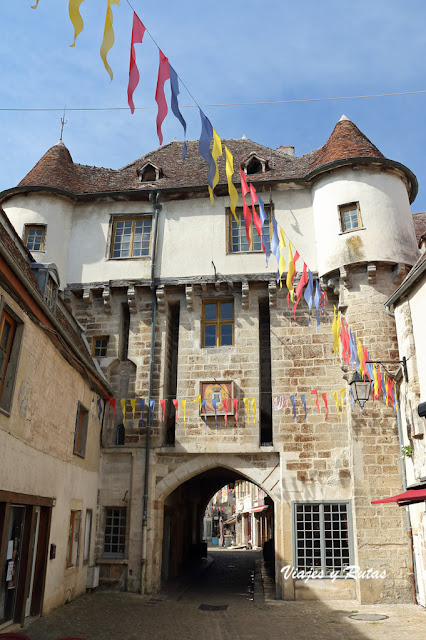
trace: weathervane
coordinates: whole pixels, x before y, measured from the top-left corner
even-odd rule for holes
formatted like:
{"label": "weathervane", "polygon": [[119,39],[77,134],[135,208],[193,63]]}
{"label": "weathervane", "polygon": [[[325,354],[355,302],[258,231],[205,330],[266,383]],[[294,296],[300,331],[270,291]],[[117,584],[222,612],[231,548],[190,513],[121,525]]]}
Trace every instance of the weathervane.
{"label": "weathervane", "polygon": [[62,142],[63,131],[64,127],[67,123],[67,121],[65,121],[66,105],[64,108],[63,118],[62,116],[61,121],[61,128],[60,139]]}

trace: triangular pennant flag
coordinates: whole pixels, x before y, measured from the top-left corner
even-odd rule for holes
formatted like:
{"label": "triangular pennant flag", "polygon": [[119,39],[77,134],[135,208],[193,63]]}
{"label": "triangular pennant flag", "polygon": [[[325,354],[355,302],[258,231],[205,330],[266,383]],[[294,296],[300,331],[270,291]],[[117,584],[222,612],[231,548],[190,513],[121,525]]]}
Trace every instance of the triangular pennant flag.
{"label": "triangular pennant flag", "polygon": [[169,64],[168,59],[160,49],[159,51],[159,66],[155,99],[158,106],[158,110],[156,122],[157,126],[157,134],[161,146],[163,143],[162,124],[167,114],[168,110],[164,89],[165,81],[170,78]]}
{"label": "triangular pennant flag", "polygon": [[116,402],[116,399],[114,398],[109,398],[109,408],[112,407],[113,411],[113,416],[115,421]]}
{"label": "triangular pennant flag", "polygon": [[186,406],[187,400],[181,400],[181,403],[183,411],[183,418],[185,424],[186,422]]}
{"label": "triangular pennant flag", "polygon": [[131,398],[130,403],[132,410],[132,411],[133,421],[135,417],[135,410],[136,400]]}
{"label": "triangular pennant flag", "polygon": [[305,290],[304,297],[306,302],[307,302],[309,310],[309,327],[311,323],[311,318],[312,298],[314,290],[313,281],[313,276],[312,272],[308,269],[308,281],[307,286]]}
{"label": "triangular pennant flag", "polygon": [[228,398],[223,398],[222,401],[222,403],[224,407],[225,412],[224,415],[224,421],[225,427],[227,426],[227,422],[228,404]]}
{"label": "triangular pennant flag", "polygon": [[314,303],[317,310],[317,326],[316,330],[318,333],[320,326],[320,321],[319,306],[320,296],[319,283],[317,279],[316,284],[316,286],[314,298]]}
{"label": "triangular pennant flag", "polygon": [[250,400],[252,406],[253,416],[253,424],[255,424],[256,420],[256,401],[254,397],[253,396]]}
{"label": "triangular pennant flag", "polygon": [[234,412],[235,416],[236,424],[238,427],[238,399],[236,398],[233,399]]}
{"label": "triangular pennant flag", "polygon": [[316,405],[319,413],[320,413],[319,402],[318,395],[318,391],[316,390],[311,390],[311,394],[315,394],[316,396]]}
{"label": "triangular pennant flag", "polygon": [[166,400],[164,399],[160,399],[160,404],[162,411],[162,419],[164,425],[165,417],[165,410]]}
{"label": "triangular pennant flag", "polygon": [[284,249],[286,245],[285,240],[285,236],[284,232],[280,226],[279,231],[279,237],[280,255],[278,269],[279,277],[276,281],[280,283],[280,288],[282,288],[282,276],[285,270],[286,266],[284,256]]}
{"label": "triangular pennant flag", "polygon": [[185,160],[186,155],[187,151],[186,132],[187,127],[186,122],[181,113],[179,107],[178,103],[179,87],[178,77],[174,69],[169,62],[170,83],[171,89],[171,109],[176,118],[179,120],[183,127],[184,131],[184,145],[182,154],[182,158]]}
{"label": "triangular pennant flag", "polygon": [[332,393],[333,397],[334,397],[336,406],[336,411],[338,415],[339,413],[339,403],[338,392],[336,391]]}
{"label": "triangular pennant flag", "polygon": [[210,167],[208,181],[209,185],[212,184],[212,187],[209,186],[209,192],[211,203],[213,205],[215,196],[214,189],[217,184],[219,180],[219,171],[217,163],[217,158],[223,154],[221,140],[216,131],[213,128],[213,145],[211,154],[213,162]]}
{"label": "triangular pennant flag", "polygon": [[293,409],[293,422],[297,421],[296,420],[296,408],[295,399],[295,395],[290,395],[290,401],[292,405]]}
{"label": "triangular pennant flag", "polygon": [[252,228],[252,214],[248,205],[246,201],[246,196],[249,192],[249,187],[248,187],[244,171],[240,168],[240,175],[242,192],[243,208],[243,213],[245,225],[246,235],[248,246],[251,251],[253,249]]}
{"label": "triangular pennant flag", "polygon": [[100,50],[100,54],[102,59],[104,63],[105,68],[110,76],[111,80],[113,79],[113,74],[112,70],[107,61],[107,55],[114,43],[113,19],[113,15],[111,7],[111,4],[119,5],[120,0],[108,0],[107,6],[103,40]]}
{"label": "triangular pennant flag", "polygon": [[201,395],[198,395],[193,401],[198,403],[199,405],[199,413],[201,413],[202,403]]}
{"label": "triangular pennant flag", "polygon": [[307,267],[306,263],[304,263],[302,275],[296,287],[296,301],[293,308],[293,315],[295,321],[296,319],[296,309],[301,299],[304,286],[307,284],[308,280]]}
{"label": "triangular pennant flag", "polygon": [[126,412],[126,399],[121,399],[120,402],[122,410],[123,416],[123,421],[124,423]]}
{"label": "triangular pennant flag", "polygon": [[101,401],[98,397],[97,403],[98,409],[98,420],[100,421],[102,413],[102,406]]}
{"label": "triangular pennant flag", "polygon": [[266,266],[268,266],[269,257],[271,252],[270,245],[266,237],[265,230],[265,224],[267,220],[269,223],[269,217],[266,212],[263,201],[260,196],[257,196],[259,205],[259,215],[261,222],[262,245],[264,248],[266,259]]}
{"label": "triangular pennant flag", "polygon": [[204,418],[206,425],[207,423],[207,401],[208,400],[204,399],[202,401],[202,409],[204,412]]}
{"label": "triangular pennant flag", "polygon": [[273,228],[273,232],[270,245],[271,252],[275,255],[275,256],[279,265],[280,257],[280,249],[278,231],[278,225],[274,215],[271,216]]}
{"label": "triangular pennant flag", "polygon": [[304,409],[304,420],[306,423],[307,419],[307,411],[306,396],[305,394],[301,394],[301,399]]}
{"label": "triangular pennant flag", "polygon": [[144,417],[145,401],[142,397],[140,400],[141,418],[141,425],[143,429]]}
{"label": "triangular pennant flag", "polygon": [[239,226],[239,220],[236,214],[236,206],[238,202],[238,193],[232,181],[232,177],[234,173],[233,158],[232,154],[225,145],[226,167],[226,173],[228,185],[228,190],[230,198],[230,208],[236,222]]}
{"label": "triangular pennant flag", "polygon": [[178,414],[178,400],[176,399],[172,399],[172,402],[175,408],[176,416],[176,426],[178,426],[179,417]]}
{"label": "triangular pennant flag", "polygon": [[72,23],[74,27],[74,42],[69,46],[74,47],[78,36],[82,31],[84,27],[84,23],[79,10],[80,6],[84,0],[69,0],[69,15]]}
{"label": "triangular pennant flag", "polygon": [[326,421],[328,418],[328,408],[327,393],[325,392],[321,394],[325,405],[326,411]]}
{"label": "triangular pennant flag", "polygon": [[300,256],[296,250],[295,257],[297,254],[297,258],[293,257],[293,251],[292,253],[293,245],[289,240],[288,253],[288,271],[286,280],[286,284],[289,294],[292,303],[294,303],[294,291],[293,282],[296,272],[295,263]]}
{"label": "triangular pennant flag", "polygon": [[151,420],[152,422],[154,418],[155,408],[155,400],[151,400],[150,403],[151,416]]}
{"label": "triangular pennant flag", "polygon": [[210,121],[200,108],[199,110],[202,124],[202,129],[199,140],[199,152],[206,162],[209,168],[208,176],[207,180],[209,186],[212,190],[213,184],[210,168],[214,163],[212,155],[210,149],[210,144],[213,137],[213,128]]}
{"label": "triangular pennant flag", "polygon": [[212,400],[212,405],[214,409],[215,417],[215,422],[216,428],[218,427],[217,420],[217,400],[218,399],[214,398]]}
{"label": "triangular pennant flag", "polygon": [[340,389],[340,393],[341,409],[343,412],[344,397],[344,393],[345,395],[346,390],[347,389],[344,388]]}
{"label": "triangular pennant flag", "polygon": [[256,211],[255,207],[255,203],[259,201],[253,184],[250,184],[250,194],[252,202],[252,209],[253,221],[258,235],[261,240],[262,249],[265,253],[265,247],[263,243],[262,236],[262,223],[260,218]]}
{"label": "triangular pennant flag", "polygon": [[133,94],[139,82],[140,77],[138,68],[136,62],[135,44],[142,43],[145,32],[145,27],[135,12],[133,15],[133,23],[131,40],[130,53],[129,78],[127,93],[128,95],[128,102],[132,115],[135,109],[133,101]]}

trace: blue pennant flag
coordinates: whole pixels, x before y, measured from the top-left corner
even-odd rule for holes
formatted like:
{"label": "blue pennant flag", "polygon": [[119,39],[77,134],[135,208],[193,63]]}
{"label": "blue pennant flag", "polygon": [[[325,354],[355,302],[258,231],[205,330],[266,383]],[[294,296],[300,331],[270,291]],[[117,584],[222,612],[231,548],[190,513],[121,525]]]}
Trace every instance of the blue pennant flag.
{"label": "blue pennant flag", "polygon": [[212,405],[214,409],[215,413],[215,420],[216,428],[218,427],[217,418],[217,399],[213,398],[212,401]]}
{"label": "blue pennant flag", "polygon": [[265,211],[264,204],[262,200],[258,194],[259,216],[261,221],[262,227],[262,242],[265,250],[266,260],[266,266],[268,266],[269,257],[271,253],[270,246],[266,238],[264,228],[266,220],[268,220],[268,216]]}
{"label": "blue pennant flag", "polygon": [[314,299],[315,306],[317,310],[317,332],[319,331],[320,323],[319,304],[320,300],[320,296],[319,283],[317,279],[316,284],[316,288],[315,292]]}
{"label": "blue pennant flag", "polygon": [[301,400],[304,407],[304,420],[306,423],[307,419],[307,409],[306,400],[306,396],[305,394],[301,394]]}
{"label": "blue pennant flag", "polygon": [[308,283],[305,289],[304,296],[305,301],[308,305],[309,311],[309,327],[311,323],[311,314],[312,302],[313,288],[314,290],[313,283],[313,276],[312,272],[308,269]]}
{"label": "blue pennant flag", "polygon": [[207,425],[207,401],[208,400],[204,399],[202,401],[202,409],[204,412],[204,416],[205,422]]}
{"label": "blue pennant flag", "polygon": [[97,402],[98,410],[98,420],[100,421],[102,413],[102,404],[100,399],[98,398]]}
{"label": "blue pennant flag", "polygon": [[179,84],[177,75],[175,71],[169,62],[170,79],[171,93],[171,109],[173,113],[176,117],[181,123],[183,127],[184,131],[184,146],[182,156],[185,161],[187,151],[186,134],[186,129],[187,127],[186,122],[181,113],[179,109],[177,96],[179,95]]}
{"label": "blue pennant flag", "polygon": [[152,421],[154,417],[155,405],[155,400],[151,400],[150,402],[151,416]]}
{"label": "blue pennant flag", "polygon": [[141,416],[142,423],[141,425],[143,428],[144,413],[145,405],[145,401],[142,397],[140,400]]}
{"label": "blue pennant flag", "polygon": [[216,168],[213,157],[210,150],[210,144],[213,137],[213,128],[207,116],[199,108],[202,125],[202,129],[199,141],[199,152],[206,162],[209,168],[208,178],[207,180],[210,187],[213,191],[213,179],[215,174]]}
{"label": "blue pennant flag", "polygon": [[290,395],[290,399],[293,409],[293,422],[297,421],[296,420],[296,410],[295,399],[295,395]]}

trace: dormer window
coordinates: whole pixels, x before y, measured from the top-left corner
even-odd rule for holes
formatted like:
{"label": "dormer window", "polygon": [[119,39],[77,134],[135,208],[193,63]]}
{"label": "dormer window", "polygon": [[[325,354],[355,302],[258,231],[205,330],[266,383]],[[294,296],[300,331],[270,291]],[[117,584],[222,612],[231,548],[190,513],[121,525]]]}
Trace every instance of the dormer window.
{"label": "dormer window", "polygon": [[163,176],[162,172],[161,167],[159,167],[150,162],[148,162],[139,169],[137,173],[140,178],[141,182],[151,182],[159,180]]}
{"label": "dormer window", "polygon": [[258,156],[253,152],[245,162],[243,166],[244,170],[247,175],[251,175],[259,173],[265,173],[268,169],[268,161]]}
{"label": "dormer window", "polygon": [[41,263],[31,263],[30,266],[34,274],[46,304],[53,313],[55,313],[59,288],[59,277],[57,271],[56,265],[52,263],[45,264]]}

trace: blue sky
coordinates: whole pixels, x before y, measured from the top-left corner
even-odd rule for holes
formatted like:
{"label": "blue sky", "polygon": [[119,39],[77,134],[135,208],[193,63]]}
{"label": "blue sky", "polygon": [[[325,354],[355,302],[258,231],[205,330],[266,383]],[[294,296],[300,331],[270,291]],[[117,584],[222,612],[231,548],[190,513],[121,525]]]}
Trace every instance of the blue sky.
{"label": "blue sky", "polygon": [[[359,0],[353,3],[331,0],[295,2],[291,0],[232,0],[210,3],[191,0],[152,2],[132,1],[132,5],[199,104],[285,100],[426,90],[426,3],[422,0]],[[132,12],[126,0],[113,7],[115,43],[107,58],[115,74],[111,83],[99,54],[105,18],[107,0],[87,0],[80,6],[85,25],[74,49],[69,47],[73,40],[73,28],[68,15],[68,0],[40,0],[37,10],[30,9],[35,0],[0,2],[2,78],[0,89],[0,109],[87,108],[126,107]],[[298,156],[324,144],[342,113],[346,114],[387,157],[403,163],[417,175],[420,193],[412,206],[413,211],[426,211],[426,161],[425,94],[350,100],[250,106],[203,107],[222,139],[245,136],[267,146],[294,145]],[[137,110],[133,116],[129,110],[68,111],[63,139],[76,163],[118,168],[157,147],[156,108]],[[61,112],[0,111],[1,155],[0,190],[15,186],[59,138]],[[134,96],[135,107],[153,107],[158,67],[158,50],[146,33],[143,45],[136,45],[141,80]],[[198,139],[201,130],[197,108],[181,109],[188,123],[188,139]],[[164,142],[182,138],[182,127],[170,112],[163,126]],[[181,86],[180,104],[193,105],[192,99]]]}

